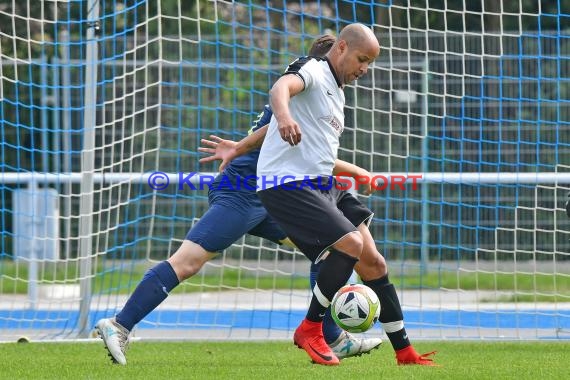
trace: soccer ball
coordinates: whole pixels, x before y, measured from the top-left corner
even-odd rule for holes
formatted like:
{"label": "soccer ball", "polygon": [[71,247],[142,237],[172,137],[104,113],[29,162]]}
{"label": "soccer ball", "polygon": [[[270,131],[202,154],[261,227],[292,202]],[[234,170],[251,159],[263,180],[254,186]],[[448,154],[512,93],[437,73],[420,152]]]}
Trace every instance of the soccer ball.
{"label": "soccer ball", "polygon": [[366,286],[361,284],[350,284],[342,287],[335,295],[331,303],[331,314],[334,321],[343,329],[349,332],[356,333],[364,332],[370,329],[378,320],[381,308],[379,300],[373,290]]}

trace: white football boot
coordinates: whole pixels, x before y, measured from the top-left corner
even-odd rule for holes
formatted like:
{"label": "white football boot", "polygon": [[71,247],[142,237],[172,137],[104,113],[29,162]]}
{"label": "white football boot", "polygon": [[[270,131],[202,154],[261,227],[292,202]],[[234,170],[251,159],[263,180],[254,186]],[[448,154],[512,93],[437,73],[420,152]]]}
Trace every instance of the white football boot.
{"label": "white football boot", "polygon": [[356,356],[360,356],[366,353],[370,353],[371,350],[379,348],[382,342],[381,338],[357,338],[353,335],[345,331],[343,331],[336,341],[328,345],[335,355],[340,359]]}
{"label": "white football boot", "polygon": [[123,365],[126,365],[126,359],[125,354],[129,341],[129,331],[115,321],[115,318],[100,319],[96,324],[95,328],[103,341],[113,362]]}

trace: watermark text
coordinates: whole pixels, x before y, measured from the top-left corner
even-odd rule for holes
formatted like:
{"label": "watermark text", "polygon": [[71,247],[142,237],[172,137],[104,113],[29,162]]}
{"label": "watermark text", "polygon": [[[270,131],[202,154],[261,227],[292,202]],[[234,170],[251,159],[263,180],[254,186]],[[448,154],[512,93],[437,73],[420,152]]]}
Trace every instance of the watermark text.
{"label": "watermark text", "polygon": [[195,172],[168,173],[157,171],[148,174],[147,183],[152,190],[162,191],[175,186],[178,191],[190,190],[194,191],[210,189],[236,191],[256,191],[278,186],[286,190],[301,190],[305,188],[316,190],[329,190],[333,187],[342,190],[365,190],[371,187],[373,191],[400,190],[410,189],[414,191],[418,189],[418,184],[424,177],[420,174],[380,174],[369,176],[362,175],[354,176],[349,173],[339,173],[333,176],[308,176],[302,177],[290,175],[272,176],[259,176],[253,175],[245,176],[235,175],[229,176],[225,174],[214,175]]}

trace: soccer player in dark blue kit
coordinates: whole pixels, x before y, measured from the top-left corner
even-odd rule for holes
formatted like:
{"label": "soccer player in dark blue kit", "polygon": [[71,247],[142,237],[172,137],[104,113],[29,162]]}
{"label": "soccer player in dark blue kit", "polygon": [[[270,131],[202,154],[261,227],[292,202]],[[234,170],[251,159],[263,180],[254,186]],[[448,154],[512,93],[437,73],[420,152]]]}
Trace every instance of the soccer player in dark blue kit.
{"label": "soccer player in dark blue kit", "polygon": [[[232,161],[210,185],[209,196],[210,207],[195,226],[190,230],[179,248],[171,257],[148,270],[139,284],[122,309],[115,317],[102,319],[95,326],[114,362],[125,365],[126,361],[125,353],[130,332],[140,321],[165,300],[169,292],[181,282],[196,274],[208,260],[212,259],[219,252],[227,248],[246,233],[264,238],[279,244],[293,245],[284,232],[267,213],[256,193],[256,170],[259,148]],[[383,342],[378,338],[357,338],[340,329],[328,314],[323,327],[326,341],[339,358],[362,355],[377,347]],[[309,55],[322,56],[327,52],[335,41],[335,37],[326,35],[315,41]],[[269,123],[272,115],[271,111],[267,105],[250,130],[252,134]],[[339,171],[348,172],[357,167],[339,160]],[[315,272],[319,269],[312,265],[311,270]],[[316,278],[316,273],[311,273],[312,279]]]}

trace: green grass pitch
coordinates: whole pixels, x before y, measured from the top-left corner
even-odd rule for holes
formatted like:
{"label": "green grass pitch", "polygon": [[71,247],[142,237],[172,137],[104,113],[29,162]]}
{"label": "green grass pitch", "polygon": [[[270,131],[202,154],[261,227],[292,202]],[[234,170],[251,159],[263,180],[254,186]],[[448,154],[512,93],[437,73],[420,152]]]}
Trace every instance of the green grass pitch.
{"label": "green grass pitch", "polygon": [[393,351],[387,341],[380,349],[362,357],[345,359],[336,367],[325,367],[312,364],[304,351],[297,349],[291,342],[217,342],[167,342],[139,341],[132,343],[127,354],[128,363],[125,367],[112,364],[107,356],[101,341],[94,343],[12,343],[0,344],[0,378],[5,379],[224,379],[260,379],[264,380],[285,379],[423,379],[494,379],[539,380],[567,378],[570,342],[507,342],[421,341],[414,344],[419,352],[437,350],[436,360],[442,367],[396,366]]}

